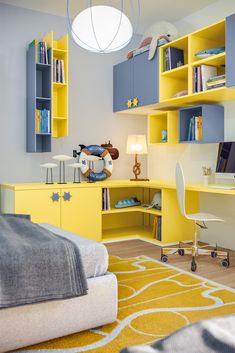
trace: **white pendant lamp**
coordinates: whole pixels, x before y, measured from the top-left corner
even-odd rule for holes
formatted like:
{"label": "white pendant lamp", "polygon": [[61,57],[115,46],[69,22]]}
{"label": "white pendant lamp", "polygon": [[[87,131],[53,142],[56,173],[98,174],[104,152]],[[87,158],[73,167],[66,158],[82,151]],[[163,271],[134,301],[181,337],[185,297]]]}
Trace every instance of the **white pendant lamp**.
{"label": "white pendant lamp", "polygon": [[[131,22],[127,16],[123,12],[123,0],[120,1],[120,10],[114,7],[101,5],[96,6],[92,6],[92,1],[88,1],[90,6],[81,12],[71,21],[69,14],[69,0],[67,0],[67,16],[69,31],[75,43],[81,47],[87,50],[98,53],[108,53],[120,50],[126,46],[130,41],[133,35],[133,27]],[[129,0],[132,1],[137,1],[138,5],[138,18],[139,16],[139,0]],[[134,11],[133,3],[132,5],[132,10]]]}

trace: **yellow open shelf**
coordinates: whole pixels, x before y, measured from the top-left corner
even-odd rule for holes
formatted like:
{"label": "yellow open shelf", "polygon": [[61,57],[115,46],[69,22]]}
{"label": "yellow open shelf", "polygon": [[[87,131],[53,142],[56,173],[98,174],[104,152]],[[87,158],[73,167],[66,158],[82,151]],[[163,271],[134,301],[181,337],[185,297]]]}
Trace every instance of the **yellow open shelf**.
{"label": "yellow open shelf", "polygon": [[159,244],[163,244],[159,241],[158,242],[154,236],[153,238],[152,227],[148,226],[134,226],[132,227],[127,227],[121,228],[109,229],[103,230],[102,235],[102,239],[104,242],[107,241],[121,241],[125,239],[132,239],[138,237],[144,238],[142,239],[144,240],[151,240]]}
{"label": "yellow open shelf", "polygon": [[205,50],[211,48],[221,47],[225,47],[225,20],[223,20],[216,23],[194,32],[190,35],[189,36],[190,45],[189,58],[189,62],[191,62],[200,61],[201,59],[195,56],[195,54],[203,50]]}
{"label": "yellow open shelf", "polygon": [[[225,52],[205,58],[199,58],[194,55],[197,53],[207,49],[221,47],[225,47],[225,41],[226,21],[224,19],[202,29],[196,31],[188,35],[166,44],[160,47],[160,103],[167,107],[168,105],[183,106],[198,103],[217,103],[222,101],[233,100],[235,99],[235,90],[232,88],[222,87],[201,92],[193,93],[193,68],[202,65],[209,65],[217,67],[217,75],[225,74],[226,52]],[[163,72],[164,65],[165,51],[169,47],[173,47],[183,49],[186,56],[184,66],[168,71]],[[175,95],[183,90],[187,91],[186,95],[179,97],[175,97]]]}
{"label": "yellow open shelf", "polygon": [[[149,141],[148,141],[150,145],[162,145],[177,144],[178,142],[178,112],[172,111],[168,111],[164,112],[157,112],[148,116],[148,137]],[[162,142],[162,130],[167,130],[167,142]]]}
{"label": "yellow open shelf", "polygon": [[[166,48],[171,47],[177,48],[178,49],[182,49],[184,52],[184,64],[187,65],[188,63],[188,36],[183,36],[173,41],[168,43],[161,47],[162,49],[162,55],[159,57],[163,58],[163,56],[162,56],[164,53]],[[163,60],[161,60],[161,64],[160,71],[161,73],[166,72],[164,69]]]}
{"label": "yellow open shelf", "polygon": [[47,47],[52,49],[52,63],[54,63],[54,60],[63,60],[64,62],[65,83],[53,82],[52,85],[52,137],[64,137],[68,136],[68,36],[67,34],[56,41],[54,38],[53,32],[49,32],[44,38],[43,40],[47,43]]}
{"label": "yellow open shelf", "polygon": [[183,77],[187,77],[188,71],[188,65],[185,65],[181,66],[171,70],[165,71],[161,73],[161,77],[168,77],[181,79]]}
{"label": "yellow open shelf", "polygon": [[210,56],[206,58],[198,60],[192,63],[192,66],[198,66],[204,64],[204,65],[208,65],[219,66],[225,64],[226,54],[225,52],[219,54]]}

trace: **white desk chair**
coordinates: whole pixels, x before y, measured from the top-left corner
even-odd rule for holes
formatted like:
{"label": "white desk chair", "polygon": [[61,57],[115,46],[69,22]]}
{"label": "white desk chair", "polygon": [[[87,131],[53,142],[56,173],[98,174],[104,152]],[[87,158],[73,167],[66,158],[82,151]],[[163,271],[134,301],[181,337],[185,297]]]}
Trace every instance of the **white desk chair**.
{"label": "white desk chair", "polygon": [[203,213],[187,214],[185,206],[185,183],[183,171],[181,166],[178,162],[176,165],[176,188],[179,207],[182,214],[185,218],[194,222],[194,237],[192,246],[187,247],[171,248],[162,248],[161,260],[164,262],[168,262],[168,254],[172,254],[177,253],[182,256],[185,254],[192,254],[191,271],[195,272],[197,267],[196,258],[199,255],[209,255],[213,258],[218,257],[216,256],[223,258],[222,263],[223,267],[229,267],[229,253],[223,251],[213,250],[204,249],[198,245],[198,227],[203,229],[207,229],[205,222],[223,222],[223,220],[211,214]]}

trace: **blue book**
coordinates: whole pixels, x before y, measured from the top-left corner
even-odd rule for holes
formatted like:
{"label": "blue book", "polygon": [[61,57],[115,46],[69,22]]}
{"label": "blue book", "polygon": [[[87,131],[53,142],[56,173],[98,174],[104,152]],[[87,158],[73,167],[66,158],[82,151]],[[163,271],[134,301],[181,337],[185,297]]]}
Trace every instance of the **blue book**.
{"label": "blue book", "polygon": [[160,242],[162,237],[161,236],[161,217],[158,217],[157,220],[157,224],[158,230],[157,234],[158,236],[157,238]]}
{"label": "blue book", "polygon": [[192,118],[190,118],[189,126],[188,133],[188,141],[191,141],[192,139]]}
{"label": "blue book", "polygon": [[192,119],[192,129],[191,127],[192,131],[192,139],[190,140],[194,141],[195,139],[195,117],[190,118]]}
{"label": "blue book", "polygon": [[171,70],[173,69],[184,65],[184,51],[181,49],[176,48],[172,47],[169,47],[169,69]]}

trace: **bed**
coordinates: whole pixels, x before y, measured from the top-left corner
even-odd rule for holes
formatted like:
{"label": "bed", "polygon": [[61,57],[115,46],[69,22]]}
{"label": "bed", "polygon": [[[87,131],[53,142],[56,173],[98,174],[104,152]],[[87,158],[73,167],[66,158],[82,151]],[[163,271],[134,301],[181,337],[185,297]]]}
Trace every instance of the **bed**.
{"label": "bed", "polygon": [[117,312],[117,281],[115,275],[107,272],[108,266],[108,254],[104,245],[63,230],[57,227],[47,224],[40,224],[43,228],[47,229],[76,243],[79,247],[89,288],[87,295],[75,298],[64,300],[58,300],[34,304],[19,306],[0,310],[0,353],[13,350],[30,345],[77,332],[101,326],[112,322],[116,320]]}

